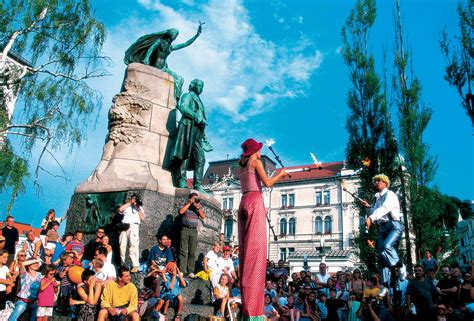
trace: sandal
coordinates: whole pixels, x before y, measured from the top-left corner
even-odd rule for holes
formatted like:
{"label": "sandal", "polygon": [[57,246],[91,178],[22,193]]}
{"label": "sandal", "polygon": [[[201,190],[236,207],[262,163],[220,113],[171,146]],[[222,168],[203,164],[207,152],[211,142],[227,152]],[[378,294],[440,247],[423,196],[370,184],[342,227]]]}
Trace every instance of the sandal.
{"label": "sandal", "polygon": [[182,316],[179,314],[178,314],[176,315],[175,316],[173,321],[181,321],[180,317]]}

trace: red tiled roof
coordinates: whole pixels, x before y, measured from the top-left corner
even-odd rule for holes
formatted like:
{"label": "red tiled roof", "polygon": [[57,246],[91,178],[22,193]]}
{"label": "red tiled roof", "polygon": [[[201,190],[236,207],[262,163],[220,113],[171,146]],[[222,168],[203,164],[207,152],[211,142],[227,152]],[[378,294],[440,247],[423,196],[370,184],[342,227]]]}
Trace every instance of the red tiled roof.
{"label": "red tiled roof", "polygon": [[[289,170],[294,169],[301,169],[305,168],[310,169],[305,171],[290,173],[291,177],[286,177],[279,180],[277,184],[280,184],[290,182],[302,181],[318,179],[327,178],[333,177],[340,173],[343,167],[343,161],[323,163],[319,166],[313,164],[309,165],[303,165],[286,167],[285,169]],[[281,168],[277,168],[275,175],[277,175],[281,170]]]}

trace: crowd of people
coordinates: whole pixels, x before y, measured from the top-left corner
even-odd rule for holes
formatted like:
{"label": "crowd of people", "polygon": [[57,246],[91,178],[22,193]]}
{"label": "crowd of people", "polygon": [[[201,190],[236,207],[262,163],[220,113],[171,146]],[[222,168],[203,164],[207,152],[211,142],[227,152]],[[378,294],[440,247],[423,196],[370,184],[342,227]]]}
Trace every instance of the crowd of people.
{"label": "crowd of people", "polygon": [[[184,305],[183,290],[194,277],[210,282],[215,316],[223,318],[237,315],[241,294],[240,282],[242,277],[239,262],[239,246],[225,245],[223,239],[216,240],[204,257],[201,272],[191,268],[187,259],[184,264],[188,270],[184,274],[178,266],[178,256],[168,235],[162,234],[157,237],[157,244],[149,249],[148,260],[139,263],[144,282],[137,287],[131,280],[133,271],[125,266],[114,264],[114,253],[108,236],[103,228],[97,228],[95,237],[84,245],[83,232],[67,233],[61,238],[56,235],[59,222],[53,221],[44,226],[47,231],[38,239],[32,231],[26,232],[26,239],[17,253],[6,248],[5,243],[16,245],[16,232],[8,231],[0,236],[0,310],[9,310],[9,320],[18,320],[27,310],[31,320],[48,320],[55,308],[58,313],[71,316],[79,320],[105,320],[112,318],[135,320],[148,316],[156,320],[166,320],[171,306],[174,311],[174,321],[180,321]],[[362,277],[362,271],[358,269],[329,273],[325,263],[320,263],[318,274],[304,270],[290,274],[286,262],[281,260],[276,264],[267,260],[265,287],[261,289],[266,318],[275,321],[314,321],[319,320],[336,321],[371,320],[472,320],[474,315],[474,279],[469,272],[462,274],[459,268],[439,267],[427,250],[425,259],[415,266],[413,276],[406,276],[398,267],[394,270],[397,279],[395,291],[383,285],[378,274]],[[195,201],[196,195],[192,194],[184,207],[189,208]],[[8,217],[6,228],[12,229],[13,217]],[[232,299],[235,304],[227,304]],[[132,268],[138,263],[132,262]]]}

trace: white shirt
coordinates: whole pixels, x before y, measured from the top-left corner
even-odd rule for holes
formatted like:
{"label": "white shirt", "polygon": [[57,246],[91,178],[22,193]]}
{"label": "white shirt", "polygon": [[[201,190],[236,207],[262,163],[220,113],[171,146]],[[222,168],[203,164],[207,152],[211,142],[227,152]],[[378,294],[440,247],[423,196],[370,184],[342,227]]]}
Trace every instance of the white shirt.
{"label": "white shirt", "polygon": [[220,257],[217,259],[217,263],[218,269],[230,275],[233,270],[234,272],[234,268],[232,259],[229,257],[226,259],[223,258],[225,257]]}
{"label": "white shirt", "polygon": [[113,264],[106,262],[104,262],[104,266],[102,267],[101,272],[103,272],[105,276],[105,279],[107,279],[111,277],[115,279],[116,279],[116,272],[115,267]]}
{"label": "white shirt", "polygon": [[325,275],[322,275],[322,274],[318,272],[317,274],[316,272],[316,276],[319,281],[319,282],[323,283],[327,283],[327,282],[331,277],[329,273],[327,271]]}
{"label": "white shirt", "polygon": [[[134,206],[130,206],[126,208],[123,213],[124,217],[123,218],[122,223],[131,224],[140,224],[141,222],[139,214],[139,210],[135,207]],[[140,207],[140,208],[143,212],[144,213],[143,207]]]}
{"label": "white shirt", "polygon": [[[7,273],[9,273],[9,269],[5,265],[0,268],[0,279],[5,280],[7,279]],[[6,285],[2,284],[0,284],[0,291],[6,291]]]}
{"label": "white shirt", "polygon": [[211,270],[215,270],[218,269],[218,262],[217,264],[218,259],[218,255],[212,250],[211,250],[206,254],[205,258],[207,259],[207,268]]}
{"label": "white shirt", "polygon": [[[379,222],[381,223],[389,221],[391,219],[396,221],[400,221],[400,206],[399,201],[397,195],[393,192],[385,188],[381,193],[375,193],[376,201],[373,207],[369,210],[371,214],[369,217],[374,222]],[[391,218],[390,217],[388,214],[390,214]]]}

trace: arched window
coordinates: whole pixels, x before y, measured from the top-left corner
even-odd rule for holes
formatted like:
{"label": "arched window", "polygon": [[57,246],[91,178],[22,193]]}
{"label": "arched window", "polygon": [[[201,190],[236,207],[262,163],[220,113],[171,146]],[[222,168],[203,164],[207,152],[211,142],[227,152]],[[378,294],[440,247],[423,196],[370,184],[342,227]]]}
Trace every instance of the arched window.
{"label": "arched window", "polygon": [[285,234],[286,236],[287,232],[287,222],[285,218],[284,218],[280,220],[280,234]]}
{"label": "arched window", "polygon": [[227,240],[231,239],[231,238],[233,231],[233,220],[231,218],[227,218],[225,221],[224,228],[224,233],[225,237]]}
{"label": "arched window", "polygon": [[315,222],[315,233],[323,233],[323,222],[321,217],[316,217]]}
{"label": "arched window", "polygon": [[296,225],[296,219],[294,218],[290,218],[289,221],[289,228],[288,226],[289,233],[287,234],[291,235],[295,235]]}
{"label": "arched window", "polygon": [[330,216],[326,216],[328,217],[325,217],[324,222],[324,232],[327,233],[332,233],[332,218]]}

